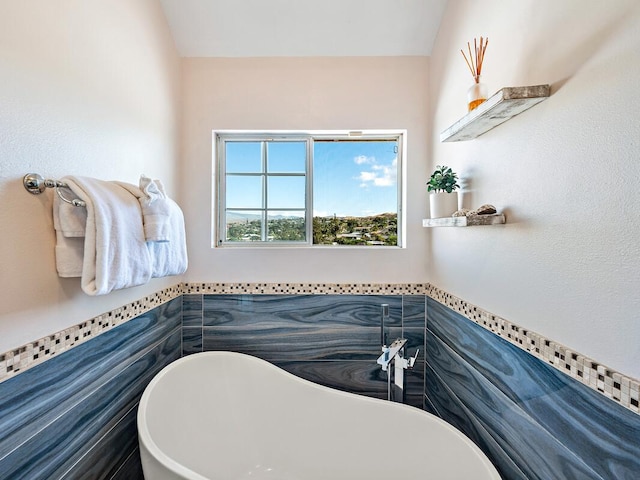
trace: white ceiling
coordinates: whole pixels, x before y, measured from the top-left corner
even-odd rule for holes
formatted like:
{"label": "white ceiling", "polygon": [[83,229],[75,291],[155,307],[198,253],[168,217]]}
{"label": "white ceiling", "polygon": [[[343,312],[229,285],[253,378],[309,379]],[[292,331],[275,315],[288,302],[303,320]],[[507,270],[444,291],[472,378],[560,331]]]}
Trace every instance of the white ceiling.
{"label": "white ceiling", "polygon": [[160,0],[180,55],[184,57],[253,57],[276,56],[381,56],[430,55],[447,0]]}

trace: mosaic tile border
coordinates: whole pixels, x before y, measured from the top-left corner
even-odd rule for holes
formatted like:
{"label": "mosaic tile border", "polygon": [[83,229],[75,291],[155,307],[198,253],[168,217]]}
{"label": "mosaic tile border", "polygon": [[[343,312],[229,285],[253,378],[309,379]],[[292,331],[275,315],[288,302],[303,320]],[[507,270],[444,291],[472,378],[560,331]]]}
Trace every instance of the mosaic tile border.
{"label": "mosaic tile border", "polygon": [[291,283],[188,283],[170,287],[136,301],[10,351],[0,354],[0,383],[62,352],[74,347],[183,294],[299,294],[427,295],[488,330],[538,358],[632,411],[640,414],[640,381],[622,374],[561,344],[484,310],[429,284],[373,284]]}
{"label": "mosaic tile border", "polygon": [[290,294],[294,295],[317,294],[365,294],[375,295],[379,294],[392,295],[426,295],[430,284],[343,284],[321,283],[190,283],[184,285],[184,294]]}
{"label": "mosaic tile border", "polygon": [[636,413],[640,413],[640,381],[622,374],[553,340],[548,339],[541,335],[484,310],[430,284],[427,295],[481,326],[564,373]]}
{"label": "mosaic tile border", "polygon": [[156,307],[182,295],[183,285],[177,284],[108,312],[20,347],[0,354],[0,383],[41,363],[59,354],[83,343]]}

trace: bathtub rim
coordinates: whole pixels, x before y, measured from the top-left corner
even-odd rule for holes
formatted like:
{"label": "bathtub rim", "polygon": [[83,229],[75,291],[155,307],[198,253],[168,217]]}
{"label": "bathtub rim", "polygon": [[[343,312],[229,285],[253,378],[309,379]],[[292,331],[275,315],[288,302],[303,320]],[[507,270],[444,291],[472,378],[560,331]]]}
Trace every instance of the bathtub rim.
{"label": "bathtub rim", "polygon": [[176,461],[162,451],[153,440],[152,436],[147,426],[145,415],[150,398],[156,385],[161,382],[165,375],[180,364],[185,363],[190,360],[191,357],[205,353],[215,353],[213,352],[200,352],[195,354],[180,358],[166,365],[161,371],[157,373],[145,388],[139,403],[136,419],[138,433],[138,437],[140,444],[141,462],[142,460],[142,449],[145,448],[153,460],[158,462],[165,468],[173,473],[181,476],[190,480],[210,480]]}
{"label": "bathtub rim", "polygon": [[144,391],[140,401],[136,419],[139,441],[153,459],[172,472],[190,480],[210,480],[205,477],[174,460],[162,451],[154,441],[148,429],[145,414],[151,396],[156,385],[172,370],[185,363],[204,357],[242,357],[258,364],[265,368],[275,369],[279,373],[295,381],[317,388],[330,391],[340,396],[357,397],[359,401],[387,404],[386,407],[405,409],[410,415],[429,415],[429,420],[438,423],[470,448],[472,453],[477,456],[492,474],[494,480],[503,480],[496,468],[483,451],[470,439],[456,428],[439,417],[421,409],[408,405],[339,390],[310,381],[295,375],[275,365],[268,361],[255,356],[243,353],[224,350],[226,351],[211,351],[194,353],[171,362],[155,375]]}

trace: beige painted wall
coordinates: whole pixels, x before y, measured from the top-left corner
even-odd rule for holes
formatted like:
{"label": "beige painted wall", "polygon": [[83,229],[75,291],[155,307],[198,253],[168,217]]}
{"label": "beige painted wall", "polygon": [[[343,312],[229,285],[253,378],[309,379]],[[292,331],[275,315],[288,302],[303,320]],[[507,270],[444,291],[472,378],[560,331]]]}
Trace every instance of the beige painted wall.
{"label": "beige painted wall", "polygon": [[[183,100],[184,104],[182,165],[184,182],[182,186],[184,203],[190,207],[186,211],[190,267],[184,279],[193,282],[324,282],[333,283],[356,282],[425,282],[427,274],[425,232],[420,223],[428,211],[424,184],[427,167],[427,85],[428,61],[427,57],[367,58],[315,58],[183,59]],[[211,248],[212,208],[212,131],[218,129],[311,129],[407,129],[408,152],[407,161],[407,249],[327,248]]]}
{"label": "beige painted wall", "polygon": [[[640,323],[634,320],[640,301],[638,204],[640,109],[639,8],[636,1],[527,0],[508,10],[500,0],[450,2],[431,58],[330,58],[186,59],[181,62],[183,80],[180,92],[180,64],[158,3],[151,0],[1,1],[0,5],[0,220],[4,234],[0,243],[0,352],[65,328],[175,283],[175,278],[154,280],[148,285],[94,298],[82,294],[77,280],[56,277],[50,194],[33,198],[22,189],[21,177],[32,170],[54,178],[72,174],[135,182],[141,172],[164,179],[170,193],[181,201],[186,215],[191,266],[184,280],[214,282],[432,282],[437,286],[633,376],[640,377]],[[211,249],[211,131],[215,129],[360,129],[407,128],[408,134],[407,248],[402,250],[265,249],[245,250]],[[483,76],[493,92],[503,86],[552,83],[552,98],[472,143],[439,144],[439,132],[465,113],[464,96],[471,79],[458,49],[479,34],[491,37]],[[508,214],[507,226],[463,229],[422,229],[420,220],[428,214],[424,183],[433,165],[451,164],[464,178],[466,207],[491,202]],[[184,144],[179,156],[177,129]],[[180,98],[185,102],[180,119]]]}
{"label": "beige painted wall", "polygon": [[[507,226],[430,231],[430,277],[434,284],[474,304],[557,341],[629,375],[640,378],[640,294],[640,224],[638,220],[640,165],[640,88],[640,4],[636,0],[604,2],[593,0],[524,0],[508,9],[501,0],[473,1],[450,0],[431,59],[430,85],[431,157],[431,165],[448,164],[465,179],[465,207],[491,203],[507,213]],[[552,84],[552,97],[476,140],[460,143],[439,143],[439,133],[465,114],[465,93],[472,79],[459,50],[479,35],[490,37],[482,76],[493,92],[504,86]]]}
{"label": "beige painted wall", "polygon": [[54,236],[51,214],[52,190],[38,197],[29,195],[22,186],[22,177],[31,171],[53,179],[68,175],[83,175],[137,183],[140,173],[163,179],[171,196],[178,195],[177,163],[179,108],[179,61],[160,4],[153,0],[1,1],[0,7],[0,223],[3,232],[0,241],[0,353],[68,327],[178,282],[176,278],[152,280],[148,285],[117,292],[101,297],[90,297],[81,292],[79,279],[59,279],[55,271]]}

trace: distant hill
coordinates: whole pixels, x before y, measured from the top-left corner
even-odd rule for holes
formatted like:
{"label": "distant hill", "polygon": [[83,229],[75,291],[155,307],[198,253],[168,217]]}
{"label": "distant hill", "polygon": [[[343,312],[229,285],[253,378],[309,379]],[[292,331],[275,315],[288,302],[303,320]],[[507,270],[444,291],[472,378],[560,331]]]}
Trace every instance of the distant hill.
{"label": "distant hill", "polygon": [[241,213],[233,213],[227,212],[226,220],[228,224],[237,223],[245,223],[261,219],[261,215],[257,214]]}
{"label": "distant hill", "polygon": [[[336,245],[386,245],[393,246],[397,245],[398,235],[397,216],[394,212],[363,217],[349,216],[338,217],[338,216],[313,217],[313,244]],[[249,213],[227,213],[227,237],[228,241],[251,242],[260,240],[263,228],[260,215]],[[270,218],[267,227],[267,238],[271,241],[304,241],[306,236],[305,220],[300,217],[280,215]]]}

